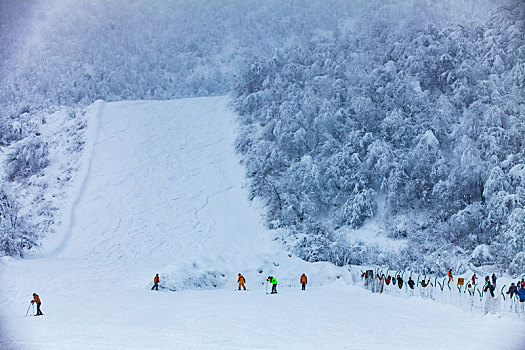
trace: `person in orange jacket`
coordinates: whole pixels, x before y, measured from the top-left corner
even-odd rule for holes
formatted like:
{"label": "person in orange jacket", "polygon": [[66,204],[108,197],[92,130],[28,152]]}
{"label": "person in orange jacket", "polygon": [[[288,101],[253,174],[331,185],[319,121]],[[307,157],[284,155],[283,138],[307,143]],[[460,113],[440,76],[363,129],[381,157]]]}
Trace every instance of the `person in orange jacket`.
{"label": "person in orange jacket", "polygon": [[447,274],[448,276],[448,283],[451,283],[449,282],[454,281],[452,274],[452,271],[453,270],[449,269]]}
{"label": "person in orange jacket", "polygon": [[246,289],[245,284],[245,280],[244,276],[240,273],[238,275],[238,281],[237,281],[239,285],[238,286],[238,290],[241,290],[241,286],[245,291]]}
{"label": "person in orange jacket", "polygon": [[154,283],[153,288],[152,286],[151,290],[158,290],[158,283],[160,282],[160,278],[159,278],[158,274],[156,274],[153,281]]}
{"label": "person in orange jacket", "polygon": [[307,282],[307,277],[304,272],[300,278],[300,282],[302,287],[302,290],[305,290]]}
{"label": "person in orange jacket", "polygon": [[38,294],[34,293],[33,294],[33,300],[31,300],[31,304],[36,303],[37,307],[37,311],[36,315],[43,315],[40,308],[41,306],[41,301]]}

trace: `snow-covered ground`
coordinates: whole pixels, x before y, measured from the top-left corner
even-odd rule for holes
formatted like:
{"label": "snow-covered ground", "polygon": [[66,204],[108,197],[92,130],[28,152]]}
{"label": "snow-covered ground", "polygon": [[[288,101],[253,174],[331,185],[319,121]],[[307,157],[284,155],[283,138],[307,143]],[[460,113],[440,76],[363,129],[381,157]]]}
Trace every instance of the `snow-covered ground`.
{"label": "snow-covered ground", "polygon": [[[45,241],[41,252],[25,259],[2,258],[0,264],[0,349],[239,349],[390,349],[408,348],[443,349],[525,349],[525,323],[515,319],[475,315],[450,306],[417,298],[406,299],[375,294],[351,285],[350,271],[325,263],[309,264],[287,254],[262,225],[257,206],[249,202],[247,192],[243,187],[243,170],[234,151],[235,116],[227,107],[228,98],[220,97],[158,102],[95,103],[87,113],[88,131],[79,171],[68,194],[57,234]],[[44,317],[24,317],[33,291],[41,295]],[[265,294],[265,278],[271,274],[279,279],[279,294]],[[239,271],[246,275],[248,291],[236,291],[236,276]],[[304,272],[309,276],[309,289],[304,293],[298,289],[299,275]],[[160,273],[162,290],[149,290],[154,274]]]}

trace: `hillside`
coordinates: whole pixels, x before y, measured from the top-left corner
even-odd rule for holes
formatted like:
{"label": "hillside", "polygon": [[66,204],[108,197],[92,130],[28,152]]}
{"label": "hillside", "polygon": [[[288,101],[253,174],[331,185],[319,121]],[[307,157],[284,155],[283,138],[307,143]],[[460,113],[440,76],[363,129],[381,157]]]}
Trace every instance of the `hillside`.
{"label": "hillside", "polygon": [[[234,150],[236,124],[234,114],[227,108],[228,98],[220,97],[166,101],[104,103],[100,101],[89,107],[86,115],[87,139],[78,174],[67,194],[63,220],[56,239],[45,239],[41,252],[25,259],[5,257],[0,260],[0,311],[3,336],[0,347],[8,349],[82,349],[97,348],[130,349],[183,347],[189,349],[282,348],[353,348],[402,347],[409,341],[413,346],[437,349],[473,346],[480,349],[492,349],[503,344],[510,349],[518,349],[522,341],[523,323],[512,319],[474,316],[456,308],[421,299],[403,299],[374,294],[352,285],[349,270],[326,263],[307,263],[285,252],[279,243],[273,241],[273,233],[263,228],[258,209],[248,199],[248,192],[243,187],[243,171]],[[44,317],[24,317],[31,295],[35,291],[41,295]],[[278,277],[279,295],[265,295],[265,279],[269,273]],[[248,291],[236,292],[237,272],[246,275]],[[297,279],[303,271],[310,277],[307,292],[300,292]],[[161,291],[150,291],[155,272],[161,275]]]}

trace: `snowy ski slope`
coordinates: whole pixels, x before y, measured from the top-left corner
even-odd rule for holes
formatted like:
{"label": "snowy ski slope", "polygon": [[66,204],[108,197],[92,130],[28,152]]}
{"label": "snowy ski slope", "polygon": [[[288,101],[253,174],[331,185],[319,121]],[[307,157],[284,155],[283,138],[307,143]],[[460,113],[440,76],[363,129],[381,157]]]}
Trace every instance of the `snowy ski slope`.
{"label": "snowy ski slope", "polygon": [[[0,263],[0,297],[0,349],[376,349],[423,348],[428,349],[524,349],[525,323],[516,320],[469,314],[450,306],[419,299],[401,299],[386,295],[374,295],[358,287],[348,286],[349,272],[326,263],[310,264],[288,255],[263,227],[257,206],[249,202],[242,169],[234,152],[235,116],[227,107],[227,97],[109,103],[98,101],[89,110],[88,135],[80,172],[69,195],[61,228],[56,236],[47,239],[41,252],[26,259],[3,258]],[[31,295],[35,291],[41,295],[44,317],[24,317]],[[279,295],[266,295],[264,280],[270,273],[279,280]],[[236,278],[238,271],[246,275],[248,291],[236,292]],[[163,288],[159,292],[149,290],[155,272],[160,274]],[[302,293],[297,286],[302,271],[309,276],[309,288]]]}

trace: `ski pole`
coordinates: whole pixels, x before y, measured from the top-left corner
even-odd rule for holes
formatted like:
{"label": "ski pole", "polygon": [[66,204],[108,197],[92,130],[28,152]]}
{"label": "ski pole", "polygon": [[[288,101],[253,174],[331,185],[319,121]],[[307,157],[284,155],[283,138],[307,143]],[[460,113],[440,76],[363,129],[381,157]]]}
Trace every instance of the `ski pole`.
{"label": "ski pole", "polygon": [[31,301],[26,312],[25,316],[27,317],[29,310],[31,307],[32,304]]}
{"label": "ski pole", "polygon": [[33,316],[35,316],[34,307],[34,303],[31,303],[33,307],[32,308]]}

